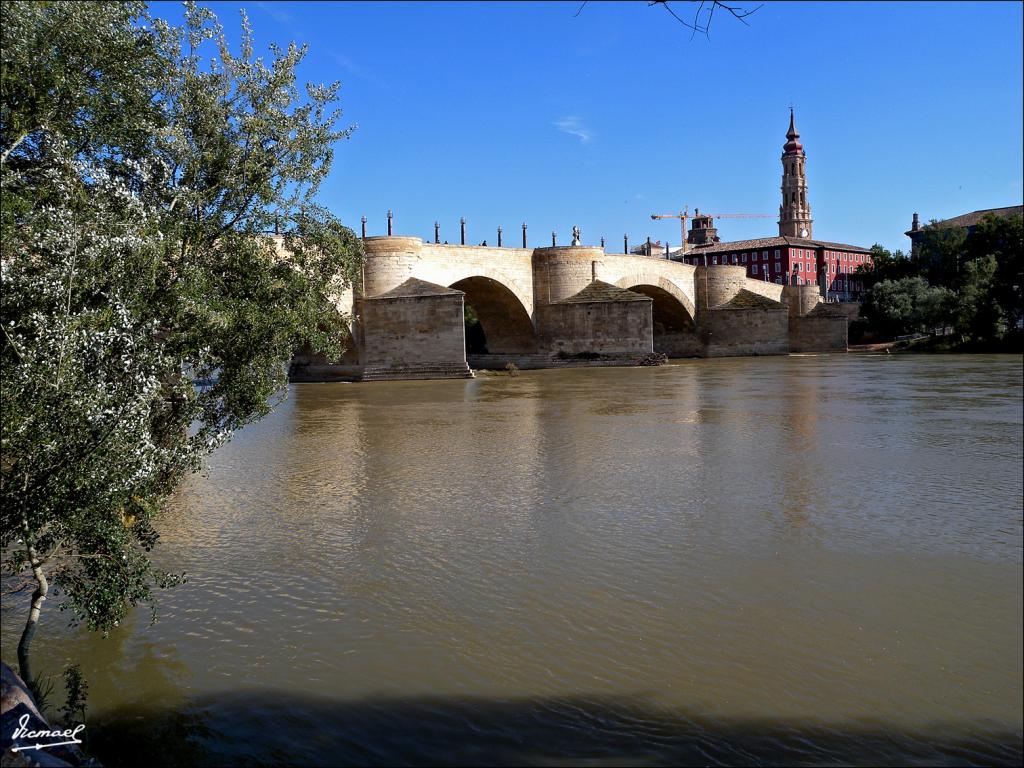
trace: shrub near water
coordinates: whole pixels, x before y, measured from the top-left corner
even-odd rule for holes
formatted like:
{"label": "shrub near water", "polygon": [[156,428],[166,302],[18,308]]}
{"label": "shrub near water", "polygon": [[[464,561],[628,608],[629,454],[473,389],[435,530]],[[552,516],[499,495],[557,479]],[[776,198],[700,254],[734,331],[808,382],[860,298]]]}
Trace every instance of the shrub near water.
{"label": "shrub near water", "polygon": [[[119,624],[136,603],[153,603],[156,589],[180,582],[181,576],[154,569],[147,555],[159,540],[152,522],[178,481],[238,428],[265,415],[284,390],[286,360],[303,344],[336,356],[344,323],[331,298],[360,271],[361,245],[354,233],[314,203],[314,194],[330,168],[334,144],[351,132],[335,128],[337,85],[296,88],[296,71],[306,51],[293,45],[258,59],[245,15],[239,56],[233,55],[212,12],[187,4],[183,29],[149,17],[144,3],[4,2],[0,118],[0,260],[4,288],[0,302],[3,434],[0,467],[0,526],[4,568],[35,586],[17,656],[23,679],[33,682],[28,650],[52,583],[75,621],[104,632]],[[265,233],[281,229],[285,250],[278,250]]]}

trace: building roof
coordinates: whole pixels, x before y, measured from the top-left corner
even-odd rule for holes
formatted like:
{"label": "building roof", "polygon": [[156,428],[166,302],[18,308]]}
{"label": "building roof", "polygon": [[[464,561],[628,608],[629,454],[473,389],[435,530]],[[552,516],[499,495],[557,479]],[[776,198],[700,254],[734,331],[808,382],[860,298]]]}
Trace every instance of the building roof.
{"label": "building roof", "polygon": [[[1008,217],[1014,215],[1024,215],[1024,205],[1013,206],[989,209],[983,209],[964,214],[937,222],[940,226],[957,227],[969,227],[977,225],[983,217],[988,214],[993,214],[999,217]],[[912,230],[904,233],[908,235],[912,235],[923,230]]]}
{"label": "building roof", "polygon": [[849,316],[841,308],[834,304],[826,303],[818,303],[808,314],[808,316],[819,317],[841,317],[849,319]]}
{"label": "building roof", "polygon": [[731,299],[713,309],[779,309],[783,308],[783,304],[761,295],[752,292],[746,289],[742,289]]}
{"label": "building roof", "polygon": [[404,298],[441,295],[462,295],[464,292],[411,277],[405,281],[389,291],[367,298],[370,300]]}
{"label": "building roof", "polygon": [[624,289],[603,281],[595,280],[578,293],[554,303],[558,304],[615,302],[628,301],[652,301],[650,297]]}
{"label": "building roof", "polygon": [[[786,246],[806,248],[821,248],[860,253],[870,253],[870,249],[848,244],[783,236],[700,245],[694,245],[687,249],[687,254],[703,254]],[[683,255],[676,251],[676,255]]]}

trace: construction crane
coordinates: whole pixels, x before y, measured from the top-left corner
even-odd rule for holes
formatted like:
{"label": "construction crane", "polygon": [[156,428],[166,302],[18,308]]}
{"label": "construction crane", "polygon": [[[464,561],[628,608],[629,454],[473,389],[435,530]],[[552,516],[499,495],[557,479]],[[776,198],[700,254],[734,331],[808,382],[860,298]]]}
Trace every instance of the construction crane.
{"label": "construction crane", "polygon": [[681,247],[682,253],[686,253],[687,238],[686,233],[686,220],[692,218],[774,218],[774,214],[730,213],[714,213],[710,214],[706,213],[702,214],[699,208],[695,209],[695,214],[691,217],[688,213],[688,205],[683,210],[675,214],[651,214],[652,220],[675,218],[680,220],[681,232]]}

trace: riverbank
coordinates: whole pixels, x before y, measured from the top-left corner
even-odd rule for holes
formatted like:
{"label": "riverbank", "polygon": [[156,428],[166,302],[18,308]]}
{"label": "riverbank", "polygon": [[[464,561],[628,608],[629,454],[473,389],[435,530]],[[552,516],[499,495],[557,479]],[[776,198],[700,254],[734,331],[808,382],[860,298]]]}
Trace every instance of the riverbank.
{"label": "riverbank", "polygon": [[[0,765],[5,767],[20,767],[63,768],[68,767],[101,768],[98,762],[85,756],[75,744],[65,743],[50,747],[44,745],[51,743],[84,729],[84,725],[79,728],[72,726],[67,731],[63,727],[51,726],[41,712],[26,683],[6,663],[0,662]],[[39,732],[52,732],[56,729],[61,733],[54,738],[39,738]],[[45,746],[40,750],[40,742]]]}
{"label": "riverbank", "polygon": [[953,335],[940,336],[930,335],[864,344],[852,344],[848,346],[848,352],[854,354],[885,354],[908,353],[943,354],[1024,354],[1024,333],[1018,332],[1008,335],[1003,340],[975,341],[964,341]]}

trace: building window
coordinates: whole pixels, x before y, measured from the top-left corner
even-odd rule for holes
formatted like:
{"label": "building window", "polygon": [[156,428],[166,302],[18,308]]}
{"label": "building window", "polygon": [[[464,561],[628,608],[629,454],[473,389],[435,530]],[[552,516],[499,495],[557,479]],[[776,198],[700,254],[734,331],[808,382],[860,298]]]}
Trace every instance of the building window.
{"label": "building window", "polygon": [[747,263],[747,256],[746,254],[742,254],[741,256],[741,260],[743,264]]}
{"label": "building window", "polygon": [[762,254],[762,260],[764,261],[768,261],[768,251],[763,251]]}
{"label": "building window", "polygon": [[712,259],[712,264],[717,265],[718,263],[718,258],[717,256],[713,256]]}
{"label": "building window", "polygon": [[780,258],[780,250],[776,249],[775,252],[775,258],[778,259]]}
{"label": "building window", "polygon": [[755,263],[752,267],[752,273],[754,274],[758,274],[758,265],[756,264]]}

